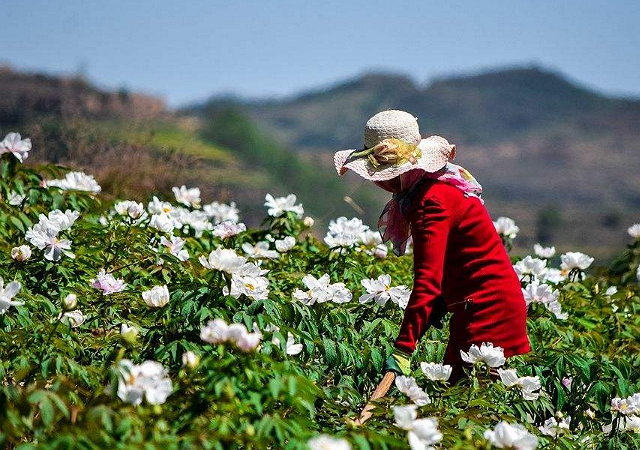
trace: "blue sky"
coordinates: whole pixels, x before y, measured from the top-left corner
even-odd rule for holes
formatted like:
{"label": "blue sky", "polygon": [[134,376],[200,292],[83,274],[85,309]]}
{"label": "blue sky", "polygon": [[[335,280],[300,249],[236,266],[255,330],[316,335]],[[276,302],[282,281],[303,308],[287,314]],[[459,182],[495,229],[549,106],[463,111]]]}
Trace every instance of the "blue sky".
{"label": "blue sky", "polygon": [[592,0],[428,1],[347,1],[277,1],[184,1],[0,0],[0,60],[21,69],[73,74],[81,68],[91,80],[106,88],[123,87],[164,96],[172,106],[203,99],[214,93],[231,92],[249,96],[279,96],[330,84],[373,68],[409,74],[422,84],[437,76],[472,72],[498,66],[535,63],[564,73],[574,80],[607,93],[640,97],[640,2],[633,0]]}

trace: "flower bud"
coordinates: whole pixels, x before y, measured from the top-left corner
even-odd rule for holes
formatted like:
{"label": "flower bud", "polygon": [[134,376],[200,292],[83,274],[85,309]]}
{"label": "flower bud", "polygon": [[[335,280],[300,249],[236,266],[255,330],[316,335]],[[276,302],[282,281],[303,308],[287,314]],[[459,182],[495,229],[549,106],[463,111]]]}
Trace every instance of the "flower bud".
{"label": "flower bud", "polygon": [[129,326],[123,323],[121,326],[120,334],[125,343],[132,345],[136,342],[138,334],[139,334],[139,330],[133,326]]}
{"label": "flower bud", "polygon": [[26,245],[22,245],[17,247],[12,248],[11,253],[11,258],[19,262],[27,261],[31,256],[32,253],[30,247]]}
{"label": "flower bud", "polygon": [[199,356],[197,355],[192,351],[187,351],[182,354],[182,360],[183,366],[192,369],[196,368],[199,364],[200,360]]}
{"label": "flower bud", "polygon": [[70,311],[74,309],[76,307],[77,303],[77,298],[76,294],[73,293],[69,293],[63,300],[63,307],[66,311]]}
{"label": "flower bud", "polygon": [[304,218],[303,222],[304,226],[308,227],[312,227],[314,224],[314,219],[308,216]]}

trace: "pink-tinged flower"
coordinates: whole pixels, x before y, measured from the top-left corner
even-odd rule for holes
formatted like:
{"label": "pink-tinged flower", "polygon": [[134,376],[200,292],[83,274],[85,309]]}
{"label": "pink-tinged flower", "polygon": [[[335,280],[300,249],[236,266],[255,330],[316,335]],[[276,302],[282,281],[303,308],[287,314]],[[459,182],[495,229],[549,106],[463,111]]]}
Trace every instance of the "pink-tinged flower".
{"label": "pink-tinged flower", "polygon": [[246,225],[243,223],[235,223],[230,221],[226,221],[218,224],[213,228],[212,233],[215,236],[225,239],[236,235],[246,231]]}
{"label": "pink-tinged flower", "polygon": [[6,153],[10,153],[22,163],[27,158],[32,146],[31,142],[29,138],[22,140],[20,133],[8,133],[5,137],[3,141],[0,142],[0,155]]}
{"label": "pink-tinged flower", "polygon": [[161,237],[160,244],[165,247],[166,250],[181,261],[185,261],[189,259],[189,254],[187,250],[183,250],[183,248],[185,241],[179,237],[171,235],[169,240],[164,236]]}
{"label": "pink-tinged flower", "polygon": [[91,287],[102,290],[103,295],[108,295],[120,292],[126,289],[126,283],[121,279],[116,279],[112,274],[106,273],[104,269],[101,269],[98,274],[96,278],[92,282]]}

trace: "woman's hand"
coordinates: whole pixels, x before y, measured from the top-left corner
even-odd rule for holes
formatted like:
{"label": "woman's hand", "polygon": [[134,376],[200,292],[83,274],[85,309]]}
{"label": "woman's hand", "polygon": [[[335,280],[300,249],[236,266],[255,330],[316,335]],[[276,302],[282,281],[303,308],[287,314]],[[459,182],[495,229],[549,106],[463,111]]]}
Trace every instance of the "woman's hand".
{"label": "woman's hand", "polygon": [[387,358],[384,364],[383,369],[383,373],[392,372],[396,373],[398,375],[403,375],[407,376],[411,374],[410,365],[410,359],[411,355],[401,350],[394,348],[390,355]]}

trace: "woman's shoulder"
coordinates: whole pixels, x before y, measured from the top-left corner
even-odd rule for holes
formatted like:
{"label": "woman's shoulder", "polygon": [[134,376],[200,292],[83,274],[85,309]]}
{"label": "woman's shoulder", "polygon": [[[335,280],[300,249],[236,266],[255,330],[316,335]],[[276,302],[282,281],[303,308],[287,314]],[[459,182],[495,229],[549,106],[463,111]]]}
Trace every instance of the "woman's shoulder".
{"label": "woman's shoulder", "polygon": [[425,178],[423,182],[418,196],[421,202],[423,201],[428,202],[430,201],[442,204],[447,204],[451,202],[459,202],[462,197],[464,197],[464,193],[458,188],[449,183],[435,179]]}

